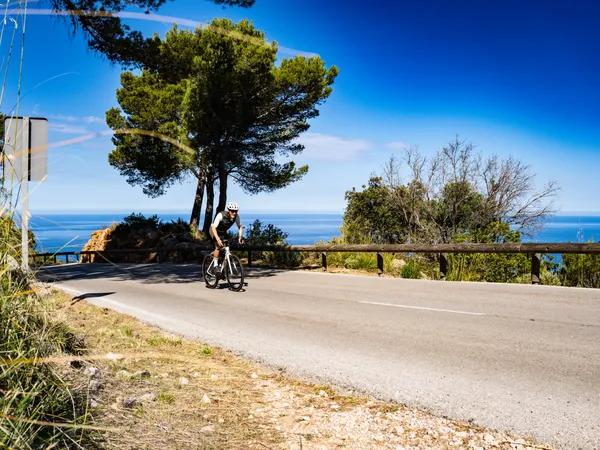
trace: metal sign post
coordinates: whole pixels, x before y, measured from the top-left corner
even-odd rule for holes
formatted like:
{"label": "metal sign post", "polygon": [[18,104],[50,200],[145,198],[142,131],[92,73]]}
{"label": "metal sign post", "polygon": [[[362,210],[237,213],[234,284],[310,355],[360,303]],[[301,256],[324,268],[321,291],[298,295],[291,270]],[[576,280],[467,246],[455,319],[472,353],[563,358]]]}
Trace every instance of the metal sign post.
{"label": "metal sign post", "polygon": [[23,118],[22,142],[28,143],[27,150],[21,151],[21,174],[28,174],[25,176],[21,176],[22,214],[22,222],[21,226],[22,230],[22,270],[27,272],[29,268],[28,259],[29,254],[28,249],[29,241],[28,243],[29,217],[28,204],[29,188],[29,171],[30,165],[29,161],[30,153],[29,145],[30,139],[30,123],[29,118]]}
{"label": "metal sign post", "polygon": [[47,175],[48,122],[46,118],[14,117],[6,117],[4,122],[5,138],[3,153],[3,160],[4,180],[13,178],[20,181],[21,185],[22,225],[22,270],[29,271],[29,250],[28,246],[29,214],[28,208],[29,186],[29,181],[44,181]]}

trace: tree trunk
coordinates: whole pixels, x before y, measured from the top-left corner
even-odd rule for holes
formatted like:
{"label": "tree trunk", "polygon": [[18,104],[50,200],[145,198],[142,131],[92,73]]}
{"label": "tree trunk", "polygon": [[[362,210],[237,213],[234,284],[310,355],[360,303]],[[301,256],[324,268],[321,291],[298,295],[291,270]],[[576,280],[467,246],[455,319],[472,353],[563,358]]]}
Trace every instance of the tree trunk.
{"label": "tree trunk", "polygon": [[214,191],[214,178],[211,173],[206,178],[207,201],[203,226],[202,233],[208,234],[211,223],[212,225],[213,217]]}
{"label": "tree trunk", "polygon": [[201,211],[201,207],[203,202],[203,198],[205,186],[206,178],[203,174],[198,179],[197,187],[190,219],[190,226],[194,229],[198,229],[200,220]]}
{"label": "tree trunk", "polygon": [[217,211],[224,211],[226,207],[227,199],[227,181],[228,175],[226,171],[224,158],[225,157],[221,156],[219,162],[218,170],[219,184],[219,201]]}

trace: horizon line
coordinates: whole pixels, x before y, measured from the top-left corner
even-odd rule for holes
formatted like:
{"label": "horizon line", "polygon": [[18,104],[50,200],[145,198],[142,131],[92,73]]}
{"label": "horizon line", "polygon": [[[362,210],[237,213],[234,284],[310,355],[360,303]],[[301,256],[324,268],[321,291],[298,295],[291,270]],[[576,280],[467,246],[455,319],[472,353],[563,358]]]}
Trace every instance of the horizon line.
{"label": "horizon line", "polygon": [[[158,214],[177,214],[190,215],[191,211],[179,210],[147,210],[143,209],[139,210],[80,210],[36,209],[38,210],[29,209],[29,214],[113,214]],[[241,215],[246,214],[322,214],[343,215],[343,212],[328,210],[296,211],[282,210],[245,210],[239,214]],[[202,212],[200,216],[204,216],[204,212]]]}
{"label": "horizon line", "polygon": [[[117,214],[121,215],[140,214],[148,215],[157,214],[174,214],[189,215],[192,213],[188,210],[170,209],[142,209],[136,210],[132,209],[122,210],[89,210],[67,209],[33,209],[29,208],[29,214],[80,214],[84,215],[99,214]],[[247,214],[255,215],[256,214],[276,214],[287,215],[316,214],[343,215],[344,211],[326,210],[254,210],[250,209],[242,212],[240,215]],[[579,216],[592,217],[600,216],[600,210],[594,211],[563,211],[549,217],[575,217]],[[202,212],[200,217],[204,216],[204,212]]]}

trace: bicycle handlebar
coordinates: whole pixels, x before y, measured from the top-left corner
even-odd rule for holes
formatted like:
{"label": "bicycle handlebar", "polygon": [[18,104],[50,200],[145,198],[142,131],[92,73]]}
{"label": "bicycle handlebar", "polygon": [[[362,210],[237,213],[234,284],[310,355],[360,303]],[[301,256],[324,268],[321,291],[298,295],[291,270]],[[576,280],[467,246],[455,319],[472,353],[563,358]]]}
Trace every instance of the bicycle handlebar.
{"label": "bicycle handlebar", "polygon": [[239,239],[240,238],[235,238],[231,240],[229,239],[223,238],[225,239],[221,239],[221,243],[223,244],[223,247],[225,247],[229,245],[231,241],[234,241],[238,243],[238,245],[243,245],[245,244],[240,244]]}

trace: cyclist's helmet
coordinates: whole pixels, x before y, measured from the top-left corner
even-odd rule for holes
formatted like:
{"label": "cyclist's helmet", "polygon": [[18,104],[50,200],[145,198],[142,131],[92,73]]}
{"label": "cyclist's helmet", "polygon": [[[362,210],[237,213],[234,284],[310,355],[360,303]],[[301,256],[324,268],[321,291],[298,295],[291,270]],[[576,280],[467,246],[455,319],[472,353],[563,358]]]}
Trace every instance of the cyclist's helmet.
{"label": "cyclist's helmet", "polygon": [[235,202],[229,202],[227,206],[228,211],[229,210],[238,211],[239,209],[238,204]]}

